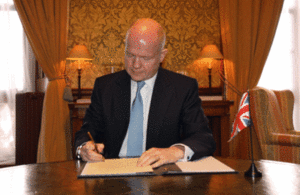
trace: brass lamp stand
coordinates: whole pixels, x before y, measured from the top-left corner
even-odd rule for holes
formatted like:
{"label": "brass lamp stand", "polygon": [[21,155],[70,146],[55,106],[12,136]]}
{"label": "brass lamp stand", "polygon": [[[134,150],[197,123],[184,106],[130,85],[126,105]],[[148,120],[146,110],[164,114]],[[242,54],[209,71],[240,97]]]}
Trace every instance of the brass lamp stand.
{"label": "brass lamp stand", "polygon": [[71,50],[67,59],[70,60],[75,60],[76,62],[78,73],[78,96],[77,100],[80,99],[81,99],[81,77],[84,61],[89,60],[93,60],[92,57],[92,56],[89,52],[86,46],[84,45],[78,45],[74,46],[72,50]]}

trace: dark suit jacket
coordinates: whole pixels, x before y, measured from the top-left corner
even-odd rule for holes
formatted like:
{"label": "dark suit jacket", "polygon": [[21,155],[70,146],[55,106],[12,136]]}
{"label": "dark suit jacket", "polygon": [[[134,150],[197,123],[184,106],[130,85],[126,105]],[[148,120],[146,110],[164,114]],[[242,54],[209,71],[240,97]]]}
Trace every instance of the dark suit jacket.
{"label": "dark suit jacket", "polygon": [[[211,131],[208,126],[208,121],[201,107],[201,101],[198,94],[198,85],[196,80],[164,69],[160,68],[155,82],[150,106],[146,142],[146,150],[154,147],[161,148],[165,148],[177,143],[182,143],[190,147],[194,152],[192,160],[205,156],[212,155],[215,150],[215,143]],[[117,158],[119,153],[128,128],[130,115],[130,109],[131,79],[125,70],[116,73],[97,78],[96,80],[91,98],[91,104],[87,110],[81,130],[76,133],[75,140],[75,148],[89,140],[87,133],[89,130],[97,143],[103,142],[105,146],[104,156],[107,158]]]}

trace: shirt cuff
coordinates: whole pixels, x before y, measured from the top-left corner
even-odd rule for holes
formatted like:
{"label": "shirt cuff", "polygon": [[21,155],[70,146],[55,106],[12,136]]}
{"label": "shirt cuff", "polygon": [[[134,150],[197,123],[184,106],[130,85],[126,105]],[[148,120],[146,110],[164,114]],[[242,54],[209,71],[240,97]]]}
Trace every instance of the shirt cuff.
{"label": "shirt cuff", "polygon": [[77,159],[81,159],[81,148],[88,142],[84,142],[84,143],[77,147],[76,150],[76,155]]}
{"label": "shirt cuff", "polygon": [[183,158],[178,160],[177,162],[186,162],[190,160],[194,154],[194,151],[184,144],[175,144],[171,146],[173,146],[180,145],[178,146],[183,146],[185,149],[184,156]]}

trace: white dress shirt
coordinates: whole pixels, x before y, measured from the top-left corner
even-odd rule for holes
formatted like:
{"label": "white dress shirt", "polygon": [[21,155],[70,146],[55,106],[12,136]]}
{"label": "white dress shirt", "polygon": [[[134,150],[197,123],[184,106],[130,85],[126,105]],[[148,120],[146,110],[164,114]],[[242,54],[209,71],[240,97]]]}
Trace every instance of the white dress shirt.
{"label": "white dress shirt", "polygon": [[[143,118],[144,116],[143,125],[143,152],[147,151],[146,150],[146,138],[147,134],[148,118],[151,100],[154,86],[157,75],[157,74],[151,78],[147,80],[145,80],[145,84],[143,88],[142,88],[140,92],[142,97],[143,103]],[[180,145],[185,147],[185,153],[184,158],[179,161],[185,161],[190,160],[194,153],[189,147],[183,144],[173,144],[176,145]],[[121,148],[119,155],[119,157],[126,157],[127,150],[128,134],[128,130],[127,132]],[[135,99],[137,88],[137,82],[132,80],[131,81],[131,107],[134,99]]]}

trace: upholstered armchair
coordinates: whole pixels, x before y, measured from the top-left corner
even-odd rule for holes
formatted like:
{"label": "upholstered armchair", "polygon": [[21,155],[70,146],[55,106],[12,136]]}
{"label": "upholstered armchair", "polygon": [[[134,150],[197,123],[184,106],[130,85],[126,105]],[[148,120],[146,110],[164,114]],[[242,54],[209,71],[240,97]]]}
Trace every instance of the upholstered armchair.
{"label": "upholstered armchair", "polygon": [[294,97],[293,93],[289,90],[277,91],[268,90],[261,87],[256,87],[250,90],[250,113],[253,123],[255,133],[259,143],[259,147],[258,151],[260,152],[263,159],[283,161],[286,162],[300,163],[300,132],[294,131],[293,121],[293,117]]}

